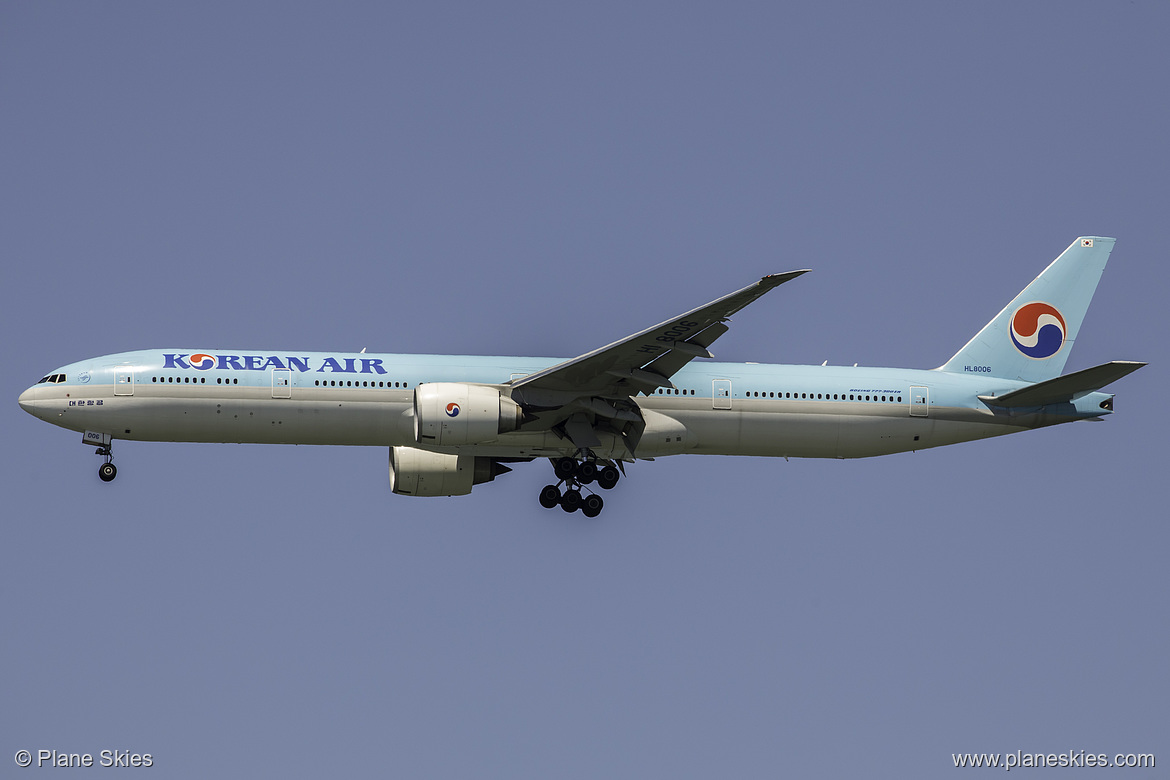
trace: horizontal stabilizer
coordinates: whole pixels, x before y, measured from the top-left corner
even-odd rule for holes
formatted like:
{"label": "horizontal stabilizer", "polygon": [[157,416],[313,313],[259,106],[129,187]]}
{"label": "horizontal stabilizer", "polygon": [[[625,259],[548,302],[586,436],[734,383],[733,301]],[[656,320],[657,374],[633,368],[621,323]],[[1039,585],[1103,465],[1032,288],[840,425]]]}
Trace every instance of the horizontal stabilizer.
{"label": "horizontal stabilizer", "polygon": [[1009,408],[1018,407],[1035,407],[1068,402],[1079,396],[1096,391],[1146,365],[1142,362],[1122,361],[1113,361],[1108,363],[1038,383],[998,396],[979,396],[979,399],[992,406]]}

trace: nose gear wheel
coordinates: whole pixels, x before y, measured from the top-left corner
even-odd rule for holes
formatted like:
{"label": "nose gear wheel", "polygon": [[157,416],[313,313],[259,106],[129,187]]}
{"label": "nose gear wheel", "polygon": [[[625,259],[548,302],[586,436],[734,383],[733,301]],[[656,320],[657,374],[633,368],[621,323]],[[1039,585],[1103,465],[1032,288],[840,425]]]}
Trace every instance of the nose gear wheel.
{"label": "nose gear wheel", "polygon": [[103,447],[96,448],[96,454],[104,457],[104,462],[99,466],[98,473],[100,479],[104,482],[110,482],[117,476],[117,468],[112,462],[112,443]]}

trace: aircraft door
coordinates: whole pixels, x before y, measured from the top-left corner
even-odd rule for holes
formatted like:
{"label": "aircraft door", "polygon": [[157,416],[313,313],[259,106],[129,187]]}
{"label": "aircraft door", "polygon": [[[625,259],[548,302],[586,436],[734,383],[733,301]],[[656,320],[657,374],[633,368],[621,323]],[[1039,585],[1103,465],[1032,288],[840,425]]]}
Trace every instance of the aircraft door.
{"label": "aircraft door", "polygon": [[713,380],[713,409],[732,409],[732,395],[731,380],[723,379]]}
{"label": "aircraft door", "polygon": [[912,386],[910,389],[910,416],[916,416],[925,417],[929,416],[929,389],[926,387],[918,387]]}
{"label": "aircraft door", "polygon": [[114,368],[114,396],[133,396],[133,391],[134,373],[131,367],[122,366]]}
{"label": "aircraft door", "polygon": [[274,369],[272,371],[272,398],[291,398],[291,369]]}

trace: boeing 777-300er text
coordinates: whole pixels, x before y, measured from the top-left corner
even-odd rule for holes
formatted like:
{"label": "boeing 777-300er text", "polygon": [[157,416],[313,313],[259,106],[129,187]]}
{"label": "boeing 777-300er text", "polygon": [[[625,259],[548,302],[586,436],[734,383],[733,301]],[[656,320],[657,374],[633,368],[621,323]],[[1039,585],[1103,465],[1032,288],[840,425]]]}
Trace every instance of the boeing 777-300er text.
{"label": "boeing 777-300er text", "polygon": [[540,504],[596,517],[604,501],[592,488],[613,489],[628,462],[678,454],[858,458],[924,449],[1080,420],[1097,420],[1113,411],[1113,396],[1099,390],[1146,364],[1116,361],[1060,376],[1114,243],[1112,238],[1080,237],[1068,248],[946,363],[933,370],[692,362],[713,357],[708,347],[728,330],[728,318],[770,290],[805,273],[804,269],[770,276],[708,304],[573,359],[431,355],[162,349],[113,354],[58,367],[20,395],[19,406],[40,419],[80,433],[104,460],[98,472],[103,481],[113,480],[112,440],[380,446],[389,449],[389,482],[394,493],[418,496],[461,496],[522,462],[550,458],[557,481],[540,491]]}

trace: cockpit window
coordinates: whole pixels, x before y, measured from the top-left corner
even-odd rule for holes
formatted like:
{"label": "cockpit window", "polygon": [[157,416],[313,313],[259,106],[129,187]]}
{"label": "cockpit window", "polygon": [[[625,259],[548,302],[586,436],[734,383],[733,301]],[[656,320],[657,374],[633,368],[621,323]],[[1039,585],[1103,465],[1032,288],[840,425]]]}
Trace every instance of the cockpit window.
{"label": "cockpit window", "polygon": [[46,383],[62,383],[66,381],[66,374],[54,374],[41,378],[37,384]]}

